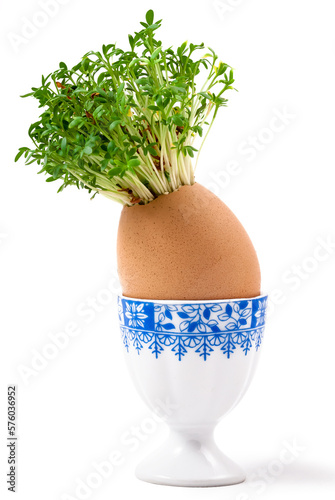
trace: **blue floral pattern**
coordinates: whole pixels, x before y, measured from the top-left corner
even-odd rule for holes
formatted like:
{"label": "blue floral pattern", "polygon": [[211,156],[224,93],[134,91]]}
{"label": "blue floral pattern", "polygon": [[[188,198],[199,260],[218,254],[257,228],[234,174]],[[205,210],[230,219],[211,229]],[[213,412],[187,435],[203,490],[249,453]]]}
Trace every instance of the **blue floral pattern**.
{"label": "blue floral pattern", "polygon": [[189,303],[165,304],[135,300],[119,297],[118,308],[121,333],[124,345],[127,351],[133,348],[140,354],[142,349],[149,348],[156,358],[167,348],[181,361],[188,351],[194,350],[205,362],[215,349],[219,349],[229,359],[238,348],[246,355],[253,349],[258,350],[262,342],[264,329],[267,297],[263,296],[258,298],[210,303]]}
{"label": "blue floral pattern", "polygon": [[138,303],[134,302],[130,304],[129,302],[126,302],[126,307],[125,316],[128,320],[129,322],[129,326],[137,327],[144,327],[144,322],[143,320],[148,317],[142,312],[144,305],[143,303]]}

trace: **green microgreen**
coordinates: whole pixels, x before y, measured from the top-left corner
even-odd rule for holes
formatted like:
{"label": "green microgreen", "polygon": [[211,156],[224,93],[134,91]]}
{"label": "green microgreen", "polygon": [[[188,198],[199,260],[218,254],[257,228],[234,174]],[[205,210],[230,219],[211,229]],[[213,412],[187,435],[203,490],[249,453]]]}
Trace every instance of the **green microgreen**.
{"label": "green microgreen", "polygon": [[[104,45],[99,52],[90,51],[71,69],[62,61],[58,69],[42,79],[41,85],[22,97],[32,96],[37,99],[43,111],[38,120],[30,126],[28,133],[34,144],[33,148],[21,147],[14,161],[24,155],[26,165],[36,162],[41,166],[40,172],[47,174],[46,182],[63,181],[58,191],[62,191],[67,185],[75,185],[127,205],[149,202],[161,194],[171,192],[183,185],[194,184],[194,168],[192,159],[197,151],[193,144],[197,136],[203,137],[203,128],[207,125],[209,131],[219,108],[226,105],[227,99],[222,96],[224,92],[233,88],[234,79],[232,68],[219,60],[214,51],[210,47],[204,55],[204,44],[197,45],[185,42],[175,50],[171,48],[163,49],[161,42],[154,37],[162,21],[154,21],[154,13],[150,9],[146,15],[146,21],[141,23],[143,29],[129,36],[129,49],[124,51],[114,44]],[[204,73],[203,86],[197,91],[197,81]]]}

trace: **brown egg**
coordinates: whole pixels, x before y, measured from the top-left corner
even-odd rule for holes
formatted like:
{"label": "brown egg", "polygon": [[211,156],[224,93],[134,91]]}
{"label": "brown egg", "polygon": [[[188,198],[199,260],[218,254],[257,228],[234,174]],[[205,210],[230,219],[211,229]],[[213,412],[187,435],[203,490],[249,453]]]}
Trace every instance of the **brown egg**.
{"label": "brown egg", "polygon": [[119,225],[117,245],[119,277],[124,295],[135,298],[148,299],[203,300],[253,297],[260,294],[260,269],[256,253],[249,237],[240,222],[225,204],[217,196],[196,182],[193,186],[182,186],[179,190],[167,195],[163,195],[146,205],[137,205],[123,208]]}

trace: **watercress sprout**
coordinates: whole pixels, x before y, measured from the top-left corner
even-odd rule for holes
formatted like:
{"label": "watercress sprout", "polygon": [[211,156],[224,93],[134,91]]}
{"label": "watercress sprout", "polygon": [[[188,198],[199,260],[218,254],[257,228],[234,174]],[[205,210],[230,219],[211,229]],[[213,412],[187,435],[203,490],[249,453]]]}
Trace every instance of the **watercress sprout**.
{"label": "watercress sprout", "polygon": [[[114,44],[104,45],[101,51],[90,51],[71,69],[62,61],[58,69],[42,79],[41,85],[22,97],[32,96],[37,99],[43,111],[38,120],[30,126],[28,133],[34,144],[33,148],[21,147],[14,161],[24,155],[26,165],[36,162],[41,166],[40,172],[48,174],[46,182],[63,181],[58,191],[62,191],[67,185],[75,185],[127,205],[149,202],[161,194],[171,192],[183,185],[194,184],[194,167],[191,161],[196,151],[194,141],[197,136],[203,137],[204,124],[210,129],[219,108],[226,105],[227,100],[223,95],[234,83],[233,70],[229,65],[219,61],[214,51],[210,47],[204,55],[204,44],[182,43],[175,51],[171,48],[164,49],[161,42],[156,39],[156,31],[161,25],[161,20],[155,22],[153,10],[149,10],[139,32],[129,36],[129,50],[122,50]],[[201,90],[197,88],[199,78],[205,74]]]}

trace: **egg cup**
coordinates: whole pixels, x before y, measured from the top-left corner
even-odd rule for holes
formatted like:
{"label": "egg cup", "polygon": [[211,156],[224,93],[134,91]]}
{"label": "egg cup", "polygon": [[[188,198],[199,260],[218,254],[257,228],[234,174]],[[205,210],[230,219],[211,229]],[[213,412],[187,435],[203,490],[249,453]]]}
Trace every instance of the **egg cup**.
{"label": "egg cup", "polygon": [[164,444],[137,466],[135,473],[139,479],[152,483],[179,486],[219,486],[236,484],[244,481],[245,475],[242,469],[222,453],[215,443],[213,432],[219,420],[237,404],[245,393],[252,379],[259,359],[265,323],[267,296],[262,295],[254,298],[205,301],[143,300],[119,296],[118,301],[120,326],[126,361],[134,383],[140,395],[149,407],[169,425],[170,433]]}

